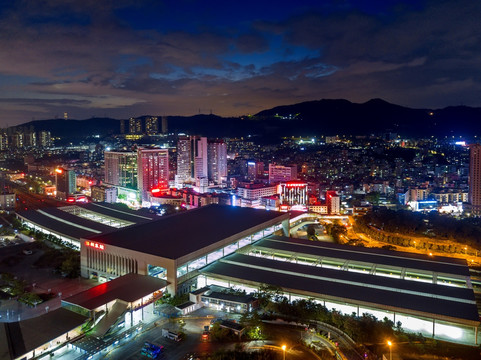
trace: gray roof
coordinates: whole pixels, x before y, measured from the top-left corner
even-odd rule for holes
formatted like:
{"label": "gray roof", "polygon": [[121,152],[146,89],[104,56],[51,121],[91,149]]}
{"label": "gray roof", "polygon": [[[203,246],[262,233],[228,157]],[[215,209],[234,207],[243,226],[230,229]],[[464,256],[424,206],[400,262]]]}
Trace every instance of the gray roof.
{"label": "gray roof", "polygon": [[87,318],[81,315],[63,308],[61,308],[40,316],[18,322],[6,323],[0,324],[0,360],[13,359],[21,356],[78,327],[84,323]]}
{"label": "gray roof", "polygon": [[[51,208],[45,208],[37,210],[29,210],[17,213],[19,216],[29,221],[54,232],[75,239],[85,238],[117,230],[116,228],[72,214],[55,207]],[[127,221],[136,224],[140,224],[148,222],[158,219],[158,216],[145,212],[141,212],[128,209],[118,204],[96,203],[80,204],[71,205],[70,207],[80,207],[99,214],[121,220]]]}
{"label": "gray roof", "polygon": [[229,206],[215,205],[210,205],[182,213],[166,216],[155,221],[125,228],[107,234],[90,237],[90,240],[101,243],[129,249],[171,259],[177,259],[184,256],[252,228],[276,219],[280,221],[287,219],[289,215],[285,213]]}
{"label": "gray roof", "polygon": [[76,205],[77,206],[84,208],[88,210],[118,219],[131,222],[138,224],[148,222],[156,219],[159,217],[155,214],[151,214],[147,211],[133,210],[127,208],[122,204],[113,204],[102,202],[100,203],[91,203]]}
{"label": "gray roof", "polygon": [[[87,229],[99,231],[97,226],[102,224],[94,223],[97,225],[88,224],[92,226],[86,226],[87,228],[83,228],[66,223],[41,213],[37,210],[29,210],[18,213],[19,216],[44,228],[46,228],[54,232],[71,238],[78,239],[90,236],[97,234],[95,232]],[[92,223],[91,221],[74,216],[75,218],[72,223],[79,225],[84,226],[86,222]],[[59,211],[62,219],[71,218],[72,215],[60,210]],[[108,227],[108,231],[112,231],[112,228]],[[84,219],[85,221],[79,221]],[[56,215],[54,216],[60,217]]]}
{"label": "gray roof", "polygon": [[473,321],[480,321],[472,290],[391,278],[339,270],[329,269],[238,254],[234,254],[209,265],[200,271],[205,274],[213,274],[233,279],[246,280],[252,282],[269,284],[296,291],[308,292],[321,298],[326,297],[336,298],[344,302],[360,302],[386,306],[409,313],[409,310],[464,320]]}
{"label": "gray roof", "polygon": [[316,257],[321,257],[336,258],[366,263],[429,271],[440,273],[462,276],[469,276],[469,269],[465,260],[461,259],[404,252],[391,251],[387,250],[361,247],[322,242],[315,242],[303,239],[298,239],[275,236],[262,239],[255,243],[255,247],[273,249],[286,251],[290,253],[307,254]]}
{"label": "gray roof", "polygon": [[251,295],[240,295],[222,292],[214,291],[208,291],[202,295],[203,297],[216,299],[233,302],[247,304],[257,300],[255,297]]}
{"label": "gray roof", "polygon": [[118,299],[127,302],[132,302],[166,287],[169,283],[165,280],[154,277],[131,273],[104,283],[62,300],[62,303],[66,303],[73,304],[91,310],[95,309],[110,302]]}

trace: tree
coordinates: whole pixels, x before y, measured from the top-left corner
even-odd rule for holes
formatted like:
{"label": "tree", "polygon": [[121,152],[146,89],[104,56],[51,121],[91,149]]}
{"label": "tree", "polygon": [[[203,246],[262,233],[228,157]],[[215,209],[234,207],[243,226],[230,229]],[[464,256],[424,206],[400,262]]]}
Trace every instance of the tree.
{"label": "tree", "polygon": [[317,241],[318,239],[316,235],[316,231],[315,226],[314,224],[309,224],[306,231],[307,233],[307,239],[314,241]]}

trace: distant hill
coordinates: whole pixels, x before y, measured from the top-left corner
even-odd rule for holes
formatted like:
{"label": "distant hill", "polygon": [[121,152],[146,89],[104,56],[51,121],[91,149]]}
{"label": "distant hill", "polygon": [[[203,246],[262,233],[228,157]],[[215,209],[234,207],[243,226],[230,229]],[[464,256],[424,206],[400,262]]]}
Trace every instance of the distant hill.
{"label": "distant hill", "polygon": [[[168,124],[169,132],[195,134],[211,137],[226,137],[255,135],[261,137],[274,139],[280,136],[300,135],[304,136],[317,135],[334,135],[338,134],[355,135],[380,134],[389,131],[409,136],[441,136],[481,134],[481,109],[463,106],[451,107],[436,110],[428,109],[414,109],[389,103],[380,99],[373,99],[361,104],[342,99],[324,99],[276,107],[262,111],[252,116],[226,118],[215,115],[168,116]],[[68,137],[84,137],[97,134],[103,136],[120,133],[120,120],[106,118],[93,118],[86,120],[36,120],[20,126],[31,126],[36,130],[49,130],[53,136]]]}
{"label": "distant hill", "polygon": [[449,107],[437,110],[427,109],[414,109],[389,103],[380,99],[373,99],[361,104],[353,103],[343,99],[333,100],[322,100],[305,102],[297,104],[277,107],[262,111],[255,115],[256,119],[275,127],[277,131],[282,132],[289,127],[298,134],[322,134],[326,135],[343,134],[369,134],[390,131],[409,136],[425,136],[466,135],[481,134],[481,108],[474,108],[462,106],[456,107]]}
{"label": "distant hill", "polygon": [[107,118],[90,118],[92,119],[80,120],[50,119],[51,120],[35,120],[15,127],[32,127],[36,131],[46,130],[51,132],[52,135],[56,137],[69,138],[84,138],[88,136],[97,135],[105,136],[118,133],[120,132],[120,121],[115,119]]}

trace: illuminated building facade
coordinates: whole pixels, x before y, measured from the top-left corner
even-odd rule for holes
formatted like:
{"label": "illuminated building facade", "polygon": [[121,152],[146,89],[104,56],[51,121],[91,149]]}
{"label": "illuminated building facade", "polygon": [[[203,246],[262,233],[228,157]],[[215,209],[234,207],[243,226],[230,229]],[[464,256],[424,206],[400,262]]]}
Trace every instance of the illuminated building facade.
{"label": "illuminated building facade", "polygon": [[157,117],[147,117],[145,120],[145,131],[147,135],[150,135],[157,134],[159,130],[159,122]]}
{"label": "illuminated building facade", "polygon": [[247,163],[247,176],[248,180],[252,180],[250,181],[257,180],[263,178],[264,174],[264,164],[265,163],[256,161],[250,160]]}
{"label": "illuminated building facade", "polygon": [[307,191],[308,185],[306,182],[298,181],[290,181],[285,183],[281,183],[278,185],[280,197],[280,203],[283,205],[296,206],[294,205],[307,206],[308,202],[308,198]]}
{"label": "illuminated building facade", "polygon": [[117,231],[89,237],[81,240],[81,272],[83,277],[95,278],[101,281],[110,280],[129,273],[153,276],[167,280],[169,284],[168,291],[172,294],[186,293],[196,287],[196,278],[199,273],[199,269],[264,237],[279,231],[286,235],[289,233],[289,214],[230,206],[211,205],[167,217],[162,217],[158,220],[133,227],[126,227]]}
{"label": "illuminated building facade", "polygon": [[142,119],[140,118],[130,118],[129,121],[129,133],[132,134],[141,134],[142,132]]}
{"label": "illuminated building facade", "polygon": [[481,216],[481,144],[474,144],[470,146],[470,154],[469,177],[469,201],[471,210],[471,214],[475,216]]}
{"label": "illuminated building facade", "polygon": [[328,213],[331,214],[340,214],[340,198],[337,193],[336,191],[326,191],[326,204],[328,209]]}
{"label": "illuminated building facade", "polygon": [[76,176],[75,171],[62,168],[55,169],[56,181],[56,195],[57,199],[61,200],[66,201],[68,197],[76,192]]}
{"label": "illuminated building facade", "polygon": [[148,201],[151,189],[168,189],[169,173],[169,164],[168,149],[152,148],[145,148],[139,147],[137,151],[138,181],[138,187],[143,201]]}
{"label": "illuminated building facade", "polygon": [[219,184],[226,182],[227,178],[227,147],[226,143],[222,140],[208,140],[208,151],[207,155],[208,161],[208,177],[209,181],[213,181],[214,183]]}
{"label": "illuminated building facade", "polygon": [[208,152],[207,137],[191,136],[189,137],[179,137],[177,144],[177,170],[176,183],[189,182],[195,181],[195,179],[202,178],[208,178]]}
{"label": "illuminated building facade", "polygon": [[137,153],[124,151],[106,151],[104,154],[105,178],[105,183],[109,185],[118,186],[133,189],[137,189]]}
{"label": "illuminated building facade", "polygon": [[297,179],[297,165],[284,166],[280,165],[273,164],[269,164],[269,182],[272,183],[280,182],[284,182]]}
{"label": "illuminated building facade", "polygon": [[244,199],[253,200],[257,200],[263,197],[267,196],[271,196],[277,193],[277,186],[267,186],[263,184],[245,184],[247,185],[237,187],[237,196]]}

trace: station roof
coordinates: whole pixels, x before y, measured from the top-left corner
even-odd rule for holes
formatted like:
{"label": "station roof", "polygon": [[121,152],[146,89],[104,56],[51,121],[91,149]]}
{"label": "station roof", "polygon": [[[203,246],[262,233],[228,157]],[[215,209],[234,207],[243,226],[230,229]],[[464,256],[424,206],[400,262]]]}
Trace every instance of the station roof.
{"label": "station roof", "polygon": [[319,297],[338,298],[341,302],[368,303],[375,307],[380,305],[386,307],[396,308],[403,312],[414,311],[429,314],[470,321],[479,322],[479,317],[472,290],[433,284],[383,277],[367,274],[330,269],[239,254],[233,254],[201,269],[202,273],[250,282],[274,285],[294,292],[298,291],[307,292]]}
{"label": "station roof", "polygon": [[61,308],[40,316],[18,322],[6,323],[0,323],[0,360],[18,358],[60,336],[78,327],[84,323],[87,318],[81,315],[63,308]]}
{"label": "station roof", "polygon": [[101,203],[91,203],[76,205],[87,210],[102,214],[103,215],[126,221],[132,222],[137,224],[142,223],[148,222],[156,219],[159,217],[155,214],[152,214],[147,211],[142,211],[132,210],[120,204],[112,204],[103,202]]}
{"label": "station roof", "polygon": [[242,232],[276,219],[287,220],[289,215],[285,213],[221,205],[209,205],[194,210],[163,217],[156,221],[128,227],[104,235],[92,236],[88,239],[93,241],[172,259],[176,259],[199,250]]}
{"label": "station roof", "polygon": [[75,216],[54,208],[48,208],[50,209],[36,210],[28,210],[17,214],[22,218],[36,224],[41,227],[71,238],[78,239],[102,233],[101,227],[105,231],[112,231],[113,228],[85,219]]}
{"label": "station roof", "polygon": [[315,242],[303,239],[296,239],[272,235],[272,236],[257,241],[254,246],[261,249],[268,249],[288,252],[289,254],[301,256],[303,253],[307,257],[321,257],[343,259],[347,261],[358,262],[402,268],[462,276],[469,276],[469,269],[465,260],[461,259],[404,252],[397,252],[381,249],[369,248],[345,245],[323,242]]}
{"label": "station roof", "polygon": [[132,302],[149,295],[157,291],[166,287],[169,283],[165,280],[150,276],[142,275],[131,273],[101,284],[65,299],[61,301],[63,302],[76,305],[89,310],[95,309],[110,302],[118,299],[127,302]]}
{"label": "station roof", "polygon": [[54,207],[35,210],[29,210],[17,213],[19,216],[24,219],[36,224],[41,227],[70,238],[79,239],[110,232],[116,230],[116,228],[70,213],[69,210],[77,208],[84,209],[98,214],[104,216],[129,222],[135,224],[139,224],[149,222],[158,219],[158,216],[145,212],[131,210],[117,204],[99,203],[80,204],[70,205],[59,208]]}

